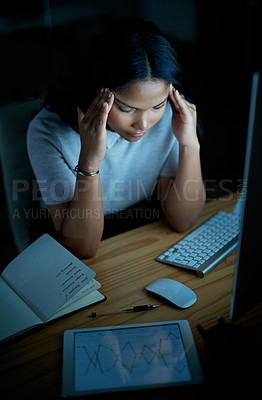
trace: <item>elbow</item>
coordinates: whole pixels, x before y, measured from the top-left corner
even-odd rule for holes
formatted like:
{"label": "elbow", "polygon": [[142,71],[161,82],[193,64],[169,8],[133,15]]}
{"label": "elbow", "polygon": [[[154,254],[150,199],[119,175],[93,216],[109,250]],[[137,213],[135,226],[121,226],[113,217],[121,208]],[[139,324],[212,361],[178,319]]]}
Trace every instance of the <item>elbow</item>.
{"label": "elbow", "polygon": [[173,214],[166,212],[165,215],[167,220],[169,224],[175,231],[179,233],[183,233],[187,231],[193,227],[196,224],[200,214],[202,207],[197,212],[191,213],[186,212],[186,213],[181,212],[179,213]]}
{"label": "elbow", "polygon": [[95,257],[97,253],[101,239],[100,241],[100,238],[96,240],[94,239],[90,241],[79,240],[78,243],[76,243],[73,249],[74,253],[78,258],[85,259],[89,259]]}
{"label": "elbow", "polygon": [[91,248],[86,248],[88,247],[82,248],[72,249],[73,252],[75,256],[81,259],[87,259],[95,257],[97,253],[98,247],[98,245],[95,249],[95,247]]}
{"label": "elbow", "polygon": [[60,236],[60,239],[63,245],[77,257],[81,259],[87,259],[95,257],[97,253],[100,242],[100,238],[99,240],[95,240],[87,241],[83,239],[77,239],[67,238]]}
{"label": "elbow", "polygon": [[176,221],[175,223],[169,222],[169,223],[174,230],[179,233],[183,233],[189,230],[194,225],[196,221],[190,221],[186,220],[188,221]]}

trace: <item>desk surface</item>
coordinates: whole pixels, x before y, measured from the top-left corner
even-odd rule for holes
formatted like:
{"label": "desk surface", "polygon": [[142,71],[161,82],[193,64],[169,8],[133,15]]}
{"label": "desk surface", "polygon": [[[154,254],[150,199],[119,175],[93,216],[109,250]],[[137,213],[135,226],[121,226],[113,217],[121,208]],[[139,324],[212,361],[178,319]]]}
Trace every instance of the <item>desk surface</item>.
{"label": "desk surface", "polygon": [[[1,349],[0,374],[2,383],[0,387],[1,394],[5,393],[7,399],[13,398],[56,399],[61,398],[61,378],[62,364],[63,332],[68,329],[136,323],[152,322],[181,319],[187,319],[190,323],[197,348],[201,358],[204,346],[203,341],[197,329],[198,324],[207,329],[217,324],[217,316],[223,316],[226,322],[229,322],[229,316],[236,251],[234,251],[202,279],[190,272],[157,262],[154,258],[186,234],[179,234],[170,229],[166,221],[159,221],[108,239],[102,242],[96,257],[85,261],[96,273],[96,278],[102,285],[101,292],[107,296],[106,301],[90,307],[49,325],[38,331],[4,345]],[[198,298],[196,303],[191,307],[185,310],[181,310],[148,294],[144,287],[153,281],[164,277],[177,280],[194,290]],[[213,201],[206,204],[196,226],[219,210],[232,211],[236,202],[236,196],[231,196]],[[157,309],[138,313],[119,314],[90,318],[91,311],[101,312],[113,309],[144,304],[161,304]],[[254,330],[256,336],[261,336],[262,330],[262,305],[261,303],[237,322]],[[103,399],[110,396],[103,395]]]}

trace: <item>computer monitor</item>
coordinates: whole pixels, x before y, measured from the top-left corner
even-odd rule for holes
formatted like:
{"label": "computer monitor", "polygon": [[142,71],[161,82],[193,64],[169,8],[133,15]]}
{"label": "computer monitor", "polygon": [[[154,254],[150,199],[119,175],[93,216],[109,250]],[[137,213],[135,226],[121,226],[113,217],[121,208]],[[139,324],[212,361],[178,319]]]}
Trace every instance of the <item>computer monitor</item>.
{"label": "computer monitor", "polygon": [[233,322],[239,319],[259,302],[262,300],[262,70],[253,73],[252,84],[248,126],[246,150],[244,174],[244,188],[242,193],[243,203],[240,228],[239,241],[238,245],[231,306],[230,318]]}

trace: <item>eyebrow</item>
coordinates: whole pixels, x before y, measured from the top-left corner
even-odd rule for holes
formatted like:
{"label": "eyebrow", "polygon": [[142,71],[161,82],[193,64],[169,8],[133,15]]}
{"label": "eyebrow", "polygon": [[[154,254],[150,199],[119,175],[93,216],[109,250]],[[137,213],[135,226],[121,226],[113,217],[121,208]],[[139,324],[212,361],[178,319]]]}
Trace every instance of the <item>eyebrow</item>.
{"label": "eyebrow", "polygon": [[[120,103],[129,108],[137,110],[141,110],[139,108],[131,106],[120,100],[116,97],[114,98]],[[154,108],[160,106],[162,104],[168,99],[169,95],[166,98],[158,104],[150,108]]]}

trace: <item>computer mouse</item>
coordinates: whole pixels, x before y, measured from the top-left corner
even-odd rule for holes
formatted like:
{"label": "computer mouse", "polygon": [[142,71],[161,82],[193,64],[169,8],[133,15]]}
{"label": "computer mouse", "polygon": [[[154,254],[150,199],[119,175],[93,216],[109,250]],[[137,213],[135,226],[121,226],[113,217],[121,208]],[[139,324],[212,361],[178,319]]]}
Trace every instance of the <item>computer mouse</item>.
{"label": "computer mouse", "polygon": [[172,279],[166,278],[161,279],[157,280],[146,286],[146,289],[150,292],[159,296],[169,301],[175,305],[181,308],[187,308],[191,306],[196,302],[197,298],[196,294],[189,288],[183,284],[179,282]]}

